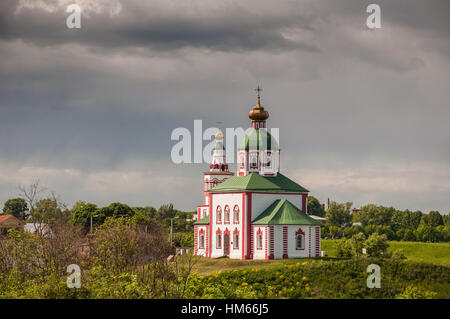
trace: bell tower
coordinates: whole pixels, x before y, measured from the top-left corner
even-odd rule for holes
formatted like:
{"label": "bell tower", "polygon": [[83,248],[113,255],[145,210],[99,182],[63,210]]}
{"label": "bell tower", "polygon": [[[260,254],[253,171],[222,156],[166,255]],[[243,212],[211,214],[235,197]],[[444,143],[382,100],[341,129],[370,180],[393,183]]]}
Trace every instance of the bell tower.
{"label": "bell tower", "polygon": [[212,188],[224,181],[228,178],[234,175],[234,173],[230,172],[228,168],[228,164],[226,162],[226,156],[224,144],[223,140],[224,136],[220,128],[221,122],[218,122],[218,131],[215,136],[215,142],[213,150],[212,161],[209,168],[209,172],[204,172],[204,204],[208,205],[209,196],[207,191]]}

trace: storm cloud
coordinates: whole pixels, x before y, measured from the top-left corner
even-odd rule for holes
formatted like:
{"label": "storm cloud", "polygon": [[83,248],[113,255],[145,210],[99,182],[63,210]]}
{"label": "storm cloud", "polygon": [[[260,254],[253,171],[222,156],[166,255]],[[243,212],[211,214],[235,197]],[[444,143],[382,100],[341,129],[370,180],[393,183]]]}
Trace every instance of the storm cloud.
{"label": "storm cloud", "polygon": [[[31,1],[5,0],[0,6],[0,202],[17,195],[17,186],[39,178],[47,187],[56,191],[70,205],[79,198],[101,205],[120,200],[131,205],[158,205],[171,201],[180,209],[192,210],[201,199],[202,175],[208,164],[173,164],[170,158],[172,130],[178,127],[193,129],[193,120],[202,118],[204,129],[221,120],[224,127],[249,127],[248,111],[255,102],[253,87],[263,85],[262,103],[270,111],[269,126],[280,128],[281,165],[283,173],[294,178],[321,200],[353,201],[358,206],[370,202],[428,212],[432,208],[446,214],[450,209],[450,91],[450,25],[448,1],[380,1],[382,29],[370,30],[366,27],[368,1],[118,1],[69,1],[63,0]],[[67,6],[77,2],[82,10],[82,29],[66,28]]]}

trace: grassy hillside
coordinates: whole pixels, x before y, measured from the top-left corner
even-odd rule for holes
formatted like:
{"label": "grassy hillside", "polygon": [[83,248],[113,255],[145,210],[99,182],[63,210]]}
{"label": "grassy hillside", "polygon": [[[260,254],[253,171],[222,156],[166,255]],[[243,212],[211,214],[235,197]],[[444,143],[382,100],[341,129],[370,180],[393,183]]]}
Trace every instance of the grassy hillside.
{"label": "grassy hillside", "polygon": [[[425,263],[410,262],[398,260],[360,258],[347,260],[331,259],[270,261],[254,263],[238,261],[234,261],[223,259],[215,260],[215,265],[209,264],[209,267],[219,268],[225,271],[205,276],[193,276],[190,281],[187,298],[384,298],[397,298],[401,297],[414,298],[450,298],[450,267],[436,265]],[[381,289],[368,289],[366,282],[368,275],[367,266],[372,263],[378,264],[381,269]],[[234,270],[226,270],[233,265],[238,267]]]}
{"label": "grassy hillside", "polygon": [[[435,243],[413,242],[409,242],[389,241],[389,251],[403,249],[405,254],[409,261],[430,263],[440,265],[450,266],[450,243]],[[325,250],[328,256],[332,257],[336,257],[336,244],[337,240],[322,240],[322,250]]]}
{"label": "grassy hillside", "polygon": [[[439,265],[450,266],[450,243],[434,243],[412,242],[407,242],[389,241],[389,250],[391,251],[399,249],[403,249],[406,256],[409,262],[421,262]],[[282,265],[298,263],[300,259],[270,260],[235,260],[226,258],[222,259],[212,259],[200,257],[196,259],[196,271],[201,275],[213,274],[221,271],[225,271],[240,268],[259,268],[274,267]],[[322,250],[325,250],[327,254],[330,258],[326,258],[323,260],[334,259],[336,256],[336,244],[337,240],[322,240]],[[301,261],[311,260],[313,259],[301,259]]]}

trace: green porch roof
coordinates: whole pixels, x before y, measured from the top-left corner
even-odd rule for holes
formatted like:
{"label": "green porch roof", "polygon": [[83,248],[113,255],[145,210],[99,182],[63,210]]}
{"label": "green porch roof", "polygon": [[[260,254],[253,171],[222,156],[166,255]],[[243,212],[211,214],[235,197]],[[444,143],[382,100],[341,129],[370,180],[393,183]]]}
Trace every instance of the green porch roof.
{"label": "green porch roof", "polygon": [[262,176],[257,173],[251,173],[245,176],[233,176],[208,191],[213,193],[218,192],[247,191],[263,191],[286,192],[296,192],[305,193],[309,191],[280,173],[275,176]]}
{"label": "green porch roof", "polygon": [[208,224],[210,223],[210,219],[209,216],[206,216],[201,219],[193,223],[196,224]]}
{"label": "green porch roof", "polygon": [[286,199],[274,201],[264,212],[253,220],[251,224],[260,225],[321,225],[321,223],[315,220],[307,215]]}

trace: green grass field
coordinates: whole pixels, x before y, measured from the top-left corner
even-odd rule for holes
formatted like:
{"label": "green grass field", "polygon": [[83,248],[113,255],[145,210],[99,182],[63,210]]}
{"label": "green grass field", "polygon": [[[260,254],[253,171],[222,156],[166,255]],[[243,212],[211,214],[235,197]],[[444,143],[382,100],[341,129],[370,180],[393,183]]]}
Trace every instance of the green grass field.
{"label": "green grass field", "polygon": [[[435,243],[415,242],[411,242],[389,241],[389,251],[395,251],[393,250],[403,249],[405,255],[409,261],[422,262],[440,265],[450,266],[450,243]],[[322,240],[322,250],[326,251],[328,257],[336,257],[336,244],[337,240]]]}
{"label": "green grass field", "polygon": [[[438,265],[450,266],[450,243],[435,243],[413,242],[409,242],[389,241],[389,251],[403,249],[408,261],[420,262]],[[199,275],[207,275],[230,270],[252,268],[258,269],[296,263],[311,260],[316,258],[273,260],[238,260],[225,258],[213,259],[198,257],[194,268]],[[337,240],[322,240],[322,250],[325,250],[329,258],[320,258],[327,260],[327,259],[334,260],[336,257],[336,244]]]}

